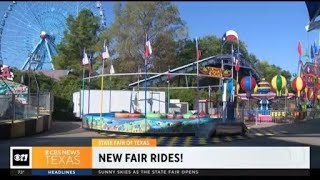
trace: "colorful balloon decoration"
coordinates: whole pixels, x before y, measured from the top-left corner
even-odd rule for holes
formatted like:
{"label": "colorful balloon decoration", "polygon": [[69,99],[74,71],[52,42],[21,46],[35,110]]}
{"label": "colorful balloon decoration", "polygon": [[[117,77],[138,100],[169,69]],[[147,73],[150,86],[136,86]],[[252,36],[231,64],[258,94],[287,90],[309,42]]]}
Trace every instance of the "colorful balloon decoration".
{"label": "colorful balloon decoration", "polygon": [[300,97],[301,93],[301,91],[302,91],[306,88],[306,84],[304,80],[300,77],[296,77],[292,82],[291,87],[292,85],[293,90],[297,93],[297,97]]}
{"label": "colorful balloon decoration", "polygon": [[287,83],[286,79],[284,79],[286,78],[280,75],[275,75],[277,76],[274,76],[271,82],[272,87],[276,90],[276,94],[277,96],[281,96],[281,91],[286,87]]}
{"label": "colorful balloon decoration", "polygon": [[241,89],[245,91],[247,95],[247,97],[250,97],[251,95],[252,88],[253,90],[256,85],[256,80],[251,76],[246,76],[242,78],[240,83]]}

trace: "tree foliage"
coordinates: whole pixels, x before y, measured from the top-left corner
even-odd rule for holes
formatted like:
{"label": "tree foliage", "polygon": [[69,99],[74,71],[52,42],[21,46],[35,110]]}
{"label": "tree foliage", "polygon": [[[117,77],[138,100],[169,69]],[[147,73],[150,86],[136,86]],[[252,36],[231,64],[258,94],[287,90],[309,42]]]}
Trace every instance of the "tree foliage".
{"label": "tree foliage", "polygon": [[275,65],[267,63],[269,62],[267,61],[260,61],[256,64],[255,68],[256,68],[258,72],[260,72],[264,79],[265,77],[266,81],[271,82],[272,78],[277,75],[280,74],[284,76],[287,80],[288,82],[291,78],[291,75],[289,71],[283,70],[279,67]]}
{"label": "tree foliage", "polygon": [[[154,49],[154,54],[149,62],[154,69],[162,71],[168,67],[157,65],[170,64],[176,58],[175,54],[176,48],[176,41],[187,37],[185,23],[180,19],[178,8],[170,2],[162,2],[136,2],[116,3],[114,6],[114,10],[115,18],[113,23],[107,33],[105,33],[106,38],[110,39],[112,45],[116,52],[115,57],[131,67],[143,66],[144,62],[143,55],[146,37],[147,33],[152,41],[152,46]],[[125,72],[137,72],[137,68],[128,68]]]}
{"label": "tree foliage", "polygon": [[95,16],[90,10],[85,9],[85,10],[80,11],[78,16],[74,17],[70,15],[67,19],[67,29],[64,33],[64,37],[61,42],[57,47],[58,51],[58,55],[54,58],[53,62],[56,69],[67,69],[72,70],[76,73],[80,74],[81,70],[81,61],[84,48],[87,51],[93,51],[98,40],[99,24],[99,18]]}

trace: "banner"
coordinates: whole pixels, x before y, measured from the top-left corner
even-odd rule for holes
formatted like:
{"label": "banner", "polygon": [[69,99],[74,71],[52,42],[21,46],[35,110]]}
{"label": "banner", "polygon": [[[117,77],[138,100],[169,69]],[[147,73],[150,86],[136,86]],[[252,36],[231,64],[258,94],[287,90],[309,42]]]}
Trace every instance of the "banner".
{"label": "banner", "polygon": [[204,75],[208,75],[212,77],[231,77],[232,75],[231,70],[226,69],[224,70],[220,69],[222,68],[210,67],[203,67],[199,69],[199,73]]}
{"label": "banner", "polygon": [[309,147],[157,147],[156,139],[92,139],[92,147],[10,147],[10,166],[12,174],[51,175],[105,175],[142,174],[149,175],[156,174],[160,175],[169,174],[186,174],[201,175],[202,170],[206,170],[225,169],[305,169],[310,169],[310,151]]}

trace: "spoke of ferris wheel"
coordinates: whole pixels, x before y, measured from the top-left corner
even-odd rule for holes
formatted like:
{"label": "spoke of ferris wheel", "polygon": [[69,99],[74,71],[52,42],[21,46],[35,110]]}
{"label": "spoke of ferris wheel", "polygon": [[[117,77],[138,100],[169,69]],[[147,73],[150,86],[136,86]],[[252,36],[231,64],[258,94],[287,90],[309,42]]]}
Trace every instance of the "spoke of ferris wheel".
{"label": "spoke of ferris wheel", "polygon": [[[31,53],[32,54],[34,54],[40,46],[43,40],[42,38],[35,47]],[[23,65],[21,69],[24,70],[25,70],[25,68],[30,61],[31,57],[32,56],[28,57],[24,64]]]}
{"label": "spoke of ferris wheel", "polygon": [[[35,31],[39,31],[40,29],[40,25],[39,27],[36,23],[29,18],[31,17],[27,17],[25,13],[21,12],[15,12],[17,13],[13,13],[10,15],[12,18],[17,20],[17,19],[21,22],[23,22],[20,24],[23,24],[23,27],[29,27],[25,29],[30,29],[30,28],[34,30]],[[14,21],[14,23],[15,25],[17,21]]]}
{"label": "spoke of ferris wheel", "polygon": [[[35,27],[35,25],[31,26],[28,26],[30,25],[21,20],[21,18],[16,17],[13,12],[11,15],[12,19],[13,17],[17,22],[21,22],[19,23],[26,25],[24,26],[29,27],[33,29],[37,32],[41,31],[40,30],[40,28],[39,27]],[[24,19],[25,21],[25,18]]]}
{"label": "spoke of ferris wheel", "polygon": [[14,50],[19,51],[17,50],[22,51],[20,50],[24,51],[25,49],[25,47],[21,45],[17,45],[13,46],[12,44],[2,43],[2,47],[3,51],[12,50]]}
{"label": "spoke of ferris wheel", "polygon": [[[20,3],[16,5],[18,6],[16,7],[14,7],[12,11],[13,12],[15,12],[11,14],[19,15],[18,19],[23,19],[23,21],[28,21],[28,24],[33,24],[34,26],[36,25],[34,21],[34,17],[30,15],[34,13],[30,8],[32,4],[30,3]],[[24,4],[24,8],[23,6]],[[38,28],[40,28],[39,26]],[[26,10],[23,10],[24,9]],[[27,12],[29,13],[26,13]]]}
{"label": "spoke of ferris wheel", "polygon": [[48,45],[47,39],[45,39],[45,42],[47,43],[45,43],[48,55],[49,55],[49,59],[51,64],[52,70],[55,70],[53,65],[52,62],[52,57],[51,52]]}
{"label": "spoke of ferris wheel", "polygon": [[[11,27],[11,29],[6,29],[5,31],[11,32],[14,33],[21,34],[21,32],[28,32],[33,33],[37,32],[38,34],[38,31],[34,31],[34,29],[26,28],[25,27],[20,25],[21,24],[17,24],[12,22],[8,22],[7,25],[9,27]],[[14,28],[19,28],[19,30],[17,30]]]}
{"label": "spoke of ferris wheel", "polygon": [[36,23],[32,23],[35,25],[37,24],[38,25],[40,29],[44,29],[43,28],[41,20],[40,22],[38,17],[39,11],[38,14],[35,14],[34,9],[38,9],[40,10],[41,8],[40,9],[39,8],[35,8],[36,4],[37,3],[25,3],[26,9],[27,9],[29,10],[23,12],[31,12],[29,13],[24,13],[29,15],[29,19],[31,19],[35,20]]}

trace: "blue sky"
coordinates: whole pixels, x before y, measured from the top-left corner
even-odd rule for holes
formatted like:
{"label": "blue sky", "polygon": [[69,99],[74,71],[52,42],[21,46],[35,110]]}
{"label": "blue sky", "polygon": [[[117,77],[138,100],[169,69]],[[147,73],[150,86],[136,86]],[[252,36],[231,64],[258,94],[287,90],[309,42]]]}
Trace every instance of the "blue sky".
{"label": "blue sky", "polygon": [[[262,60],[266,60],[283,68],[292,72],[296,72],[298,59],[297,47],[298,41],[302,42],[304,51],[306,46],[316,40],[318,43],[319,29],[308,33],[304,30],[308,22],[308,16],[307,9],[304,2],[272,2],[172,2],[178,6],[181,17],[187,24],[190,38],[201,37],[208,35],[222,36],[227,30],[232,29],[238,33],[240,39],[246,43],[248,50]],[[113,2],[104,2],[105,11],[108,24],[112,23],[113,17],[112,6]],[[5,3],[0,2],[0,11],[2,14],[6,7]]]}

